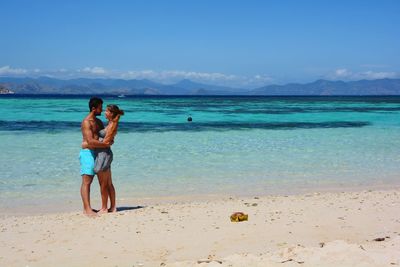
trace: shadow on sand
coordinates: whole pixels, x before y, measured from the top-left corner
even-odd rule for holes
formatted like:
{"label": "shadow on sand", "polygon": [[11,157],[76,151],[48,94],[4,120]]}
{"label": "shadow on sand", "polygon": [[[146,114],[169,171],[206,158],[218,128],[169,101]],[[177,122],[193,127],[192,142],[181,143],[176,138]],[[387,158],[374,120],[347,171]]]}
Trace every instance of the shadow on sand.
{"label": "shadow on sand", "polygon": [[124,206],[122,207],[117,207],[117,212],[126,211],[140,209],[145,208],[145,206],[136,206],[134,207]]}

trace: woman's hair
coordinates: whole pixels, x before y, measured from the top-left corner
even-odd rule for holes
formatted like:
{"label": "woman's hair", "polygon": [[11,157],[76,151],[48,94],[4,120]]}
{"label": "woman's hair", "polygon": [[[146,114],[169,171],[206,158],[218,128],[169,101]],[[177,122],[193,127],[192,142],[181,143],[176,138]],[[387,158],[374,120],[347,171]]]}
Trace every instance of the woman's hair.
{"label": "woman's hair", "polygon": [[109,104],[108,106],[107,104],[107,109],[109,109],[112,114],[113,118],[114,118],[118,115],[124,115],[124,111],[120,109],[119,108],[118,106],[113,104]]}

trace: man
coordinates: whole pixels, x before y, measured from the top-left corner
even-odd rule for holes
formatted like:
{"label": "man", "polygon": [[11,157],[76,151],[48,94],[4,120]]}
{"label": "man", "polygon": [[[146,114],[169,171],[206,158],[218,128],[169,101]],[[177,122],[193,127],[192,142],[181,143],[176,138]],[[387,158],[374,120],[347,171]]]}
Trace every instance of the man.
{"label": "man", "polygon": [[97,214],[92,210],[90,203],[90,187],[93,180],[94,174],[95,176],[94,169],[95,155],[93,149],[98,148],[108,148],[111,144],[102,143],[98,140],[99,138],[98,134],[100,130],[104,128],[102,121],[95,117],[101,115],[102,109],[103,100],[96,97],[92,97],[89,102],[89,109],[90,113],[86,116],[82,122],[81,127],[82,134],[83,138],[82,143],[82,148],[79,155],[81,169],[80,173],[82,177],[81,194],[82,199],[83,203],[83,213],[89,216],[93,216]]}

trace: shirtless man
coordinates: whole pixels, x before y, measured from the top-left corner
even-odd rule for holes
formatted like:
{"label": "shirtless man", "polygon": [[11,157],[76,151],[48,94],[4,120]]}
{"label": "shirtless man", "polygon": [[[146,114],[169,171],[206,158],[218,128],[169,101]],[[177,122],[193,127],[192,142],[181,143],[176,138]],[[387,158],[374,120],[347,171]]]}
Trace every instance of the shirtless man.
{"label": "shirtless man", "polygon": [[100,130],[104,128],[102,121],[95,117],[101,115],[102,109],[103,100],[96,97],[92,97],[89,102],[89,107],[90,113],[86,116],[82,122],[81,127],[82,134],[83,138],[82,143],[82,148],[79,156],[81,169],[80,173],[82,177],[81,194],[82,199],[83,203],[83,213],[90,216],[97,215],[92,209],[90,203],[90,187],[93,180],[94,174],[94,165],[95,159],[93,149],[98,148],[108,148],[113,143],[106,143],[100,142],[98,134]]}

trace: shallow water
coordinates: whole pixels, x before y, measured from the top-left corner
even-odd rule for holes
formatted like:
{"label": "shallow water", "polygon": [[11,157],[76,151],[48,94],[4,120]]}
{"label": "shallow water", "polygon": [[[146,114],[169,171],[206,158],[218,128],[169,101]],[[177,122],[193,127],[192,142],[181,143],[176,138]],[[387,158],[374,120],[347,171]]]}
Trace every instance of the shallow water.
{"label": "shallow water", "polygon": [[[114,145],[113,180],[120,198],[221,194],[266,194],[280,192],[294,192],[301,189],[379,185],[397,184],[400,171],[400,97],[144,97],[122,98],[105,97],[105,104],[115,103],[127,112],[121,121],[120,130]],[[0,97],[0,129],[1,147],[0,202],[8,207],[25,203],[63,201],[80,201],[79,189],[80,183],[78,155],[81,141],[80,122],[87,113],[87,97]],[[189,115],[193,118],[193,123],[186,122]],[[93,190],[98,190],[95,182]]]}

